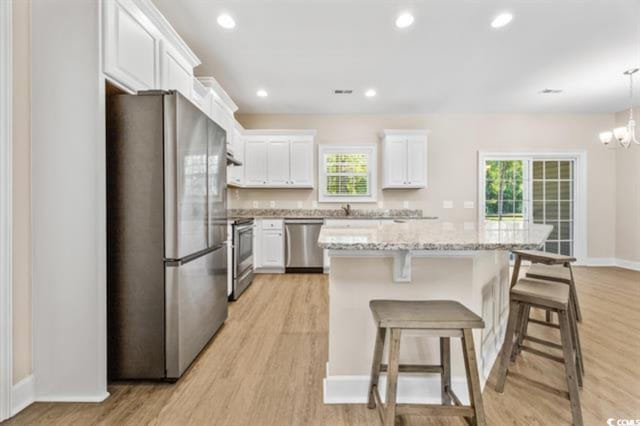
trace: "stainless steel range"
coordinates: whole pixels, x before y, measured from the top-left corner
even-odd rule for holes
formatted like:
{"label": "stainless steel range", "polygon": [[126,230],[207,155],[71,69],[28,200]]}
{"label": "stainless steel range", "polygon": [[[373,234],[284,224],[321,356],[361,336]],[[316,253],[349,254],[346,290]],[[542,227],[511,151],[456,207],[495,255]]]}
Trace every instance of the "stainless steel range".
{"label": "stainless steel range", "polygon": [[237,300],[240,295],[251,283],[254,277],[253,258],[254,219],[238,219],[232,222],[233,242],[233,270],[232,291],[230,297],[231,300]]}

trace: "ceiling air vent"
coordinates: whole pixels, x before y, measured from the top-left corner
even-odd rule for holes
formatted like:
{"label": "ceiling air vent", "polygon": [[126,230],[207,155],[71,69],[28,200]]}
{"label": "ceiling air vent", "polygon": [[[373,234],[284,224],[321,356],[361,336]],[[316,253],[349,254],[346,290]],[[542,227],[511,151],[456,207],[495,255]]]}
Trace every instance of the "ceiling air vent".
{"label": "ceiling air vent", "polygon": [[563,92],[564,91],[560,89],[556,89],[546,88],[538,92],[541,94],[558,94]]}
{"label": "ceiling air vent", "polygon": [[334,94],[344,95],[348,95],[353,93],[353,90],[351,89],[335,89],[334,92]]}

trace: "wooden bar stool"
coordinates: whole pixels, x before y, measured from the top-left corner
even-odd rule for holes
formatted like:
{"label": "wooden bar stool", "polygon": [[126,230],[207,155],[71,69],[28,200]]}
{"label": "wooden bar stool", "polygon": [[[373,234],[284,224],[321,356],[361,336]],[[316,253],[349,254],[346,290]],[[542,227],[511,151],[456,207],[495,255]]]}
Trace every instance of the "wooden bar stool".
{"label": "wooden bar stool", "polygon": [[[503,392],[510,362],[517,352],[516,346],[535,355],[541,356],[564,364],[568,391],[574,425],[583,425],[580,401],[579,388],[582,384],[582,373],[575,365],[582,362],[579,356],[577,330],[574,314],[574,309],[571,303],[569,287],[563,284],[527,278],[522,278],[512,287],[510,295],[510,310],[505,339],[501,352],[496,389],[499,394]],[[561,345],[541,339],[526,336],[526,331],[517,331],[531,307],[542,308],[558,314]],[[562,350],[564,356],[558,357],[522,344],[524,339],[558,349]]]}
{"label": "wooden bar stool", "polygon": [[[527,277],[540,279],[548,281],[559,282],[566,284],[570,287],[570,295],[575,311],[575,315],[578,321],[582,321],[582,316],[579,304],[571,263],[576,261],[575,257],[533,250],[515,250],[511,252],[516,256],[511,285],[513,287],[519,277],[519,273],[522,260],[530,261],[532,265],[527,272]],[[547,311],[546,316],[547,322],[551,322],[550,311]]]}
{"label": "wooden bar stool", "polygon": [[[465,417],[471,424],[486,425],[472,332],[473,328],[484,328],[484,320],[458,302],[452,301],[416,301],[372,300],[370,306],[377,328],[377,333],[372,364],[368,401],[368,406],[371,410],[377,406],[383,425],[393,426],[397,416],[406,415],[458,416]],[[398,372],[403,373],[438,373],[441,377],[441,394],[442,404],[396,404]],[[440,337],[440,365],[408,365],[399,363],[401,333],[403,329],[424,330],[425,334]],[[465,407],[451,388],[450,337],[461,337],[468,386],[470,405]],[[387,387],[385,404],[382,403],[378,388],[380,372],[387,372]],[[382,363],[385,337],[388,329],[390,329],[388,365]]]}

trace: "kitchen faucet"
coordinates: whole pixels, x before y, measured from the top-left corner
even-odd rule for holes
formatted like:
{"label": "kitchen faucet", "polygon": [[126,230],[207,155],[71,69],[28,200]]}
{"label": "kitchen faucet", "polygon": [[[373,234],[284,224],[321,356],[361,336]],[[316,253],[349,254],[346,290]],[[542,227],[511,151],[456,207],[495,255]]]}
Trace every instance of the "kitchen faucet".
{"label": "kitchen faucet", "polygon": [[350,216],[351,214],[351,208],[350,204],[346,204],[346,206],[344,206],[340,207],[344,210],[346,216]]}

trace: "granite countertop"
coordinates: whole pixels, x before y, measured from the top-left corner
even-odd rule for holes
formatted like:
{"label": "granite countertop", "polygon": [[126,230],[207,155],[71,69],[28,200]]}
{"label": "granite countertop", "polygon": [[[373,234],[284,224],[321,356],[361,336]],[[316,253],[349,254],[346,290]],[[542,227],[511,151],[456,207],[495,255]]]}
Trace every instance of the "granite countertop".
{"label": "granite countertop", "polygon": [[378,225],[361,226],[356,228],[343,226],[323,225],[318,242],[321,248],[333,250],[493,250],[538,249],[552,231],[552,225],[532,224],[520,221],[508,222],[487,221],[479,225],[475,223],[424,221],[409,220],[405,223],[386,223]]}
{"label": "granite countertop", "polygon": [[406,209],[352,209],[348,217],[342,209],[228,209],[228,218],[288,218],[305,219],[309,218],[328,219],[358,219],[362,220],[371,219],[395,219],[430,220],[437,219],[437,217],[427,216],[423,216],[422,210]]}

